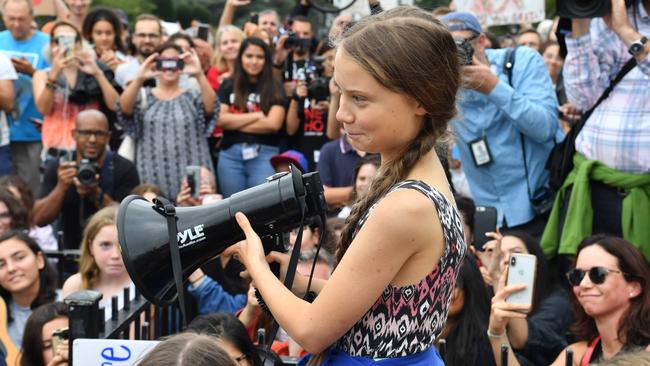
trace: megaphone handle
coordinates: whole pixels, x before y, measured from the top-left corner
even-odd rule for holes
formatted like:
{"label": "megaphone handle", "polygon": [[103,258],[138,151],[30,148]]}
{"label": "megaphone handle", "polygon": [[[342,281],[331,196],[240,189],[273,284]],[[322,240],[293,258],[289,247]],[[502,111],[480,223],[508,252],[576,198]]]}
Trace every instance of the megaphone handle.
{"label": "megaphone handle", "polygon": [[161,197],[156,197],[156,210],[165,217],[167,221],[172,269],[173,274],[178,297],[182,320],[182,327],[186,327],[186,320],[184,294],[181,259],[177,239],[178,230],[176,223],[176,214],[174,205],[168,200]]}

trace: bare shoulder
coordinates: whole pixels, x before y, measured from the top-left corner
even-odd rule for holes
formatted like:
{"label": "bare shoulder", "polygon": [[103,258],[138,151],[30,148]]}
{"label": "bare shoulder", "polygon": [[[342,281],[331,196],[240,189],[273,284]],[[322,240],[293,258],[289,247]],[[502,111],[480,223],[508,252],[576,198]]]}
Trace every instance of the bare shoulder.
{"label": "bare shoulder", "polygon": [[62,297],[64,298],[73,293],[82,289],[81,287],[82,287],[81,275],[80,273],[76,273],[70,277],[65,281],[63,286],[62,289]]}

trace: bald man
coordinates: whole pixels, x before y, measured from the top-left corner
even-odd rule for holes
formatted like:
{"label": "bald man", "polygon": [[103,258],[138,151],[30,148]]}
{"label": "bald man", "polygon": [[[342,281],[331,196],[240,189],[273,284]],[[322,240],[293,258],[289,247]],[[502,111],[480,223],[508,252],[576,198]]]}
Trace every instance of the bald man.
{"label": "bald man", "polygon": [[[64,249],[79,249],[82,231],[87,219],[98,210],[106,206],[120,201],[130,193],[133,188],[140,183],[136,167],[129,161],[116,154],[106,150],[110,135],[108,120],[104,114],[97,110],[86,110],[78,113],[72,133],[78,149],[70,159],[52,160],[46,164],[40,195],[35,204],[33,215],[35,223],[40,226],[52,223],[57,217],[61,216],[60,227],[64,232]],[[94,179],[80,179],[80,171],[85,167],[95,171]]]}

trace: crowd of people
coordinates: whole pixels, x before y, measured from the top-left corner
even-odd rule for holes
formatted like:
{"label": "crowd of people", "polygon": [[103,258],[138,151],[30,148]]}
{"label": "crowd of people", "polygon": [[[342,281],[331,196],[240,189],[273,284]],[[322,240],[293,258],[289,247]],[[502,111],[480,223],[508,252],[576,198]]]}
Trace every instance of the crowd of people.
{"label": "crowd of people", "polygon": [[[288,250],[301,241],[294,287],[287,289],[281,284],[289,265],[289,254],[275,252],[265,255],[262,243],[243,213],[235,216],[246,238],[188,276],[186,292],[195,300],[197,315],[182,333],[164,340],[140,361],[139,365],[262,365],[264,357],[280,362],[276,355],[298,356],[304,365],[342,365],[381,362],[391,365],[502,365],[556,365],[567,365],[567,354],[573,354],[572,365],[650,365],[650,41],[650,0],[611,0],[610,12],[603,17],[544,20],[539,26],[521,25],[518,34],[498,37],[473,14],[445,6],[432,11],[405,6],[385,11],[378,0],[368,0],[371,15],[358,19],[338,14],[327,29],[318,29],[309,18],[309,0],[299,0],[287,18],[270,9],[251,16],[240,28],[234,24],[236,11],[246,9],[251,0],[227,0],[217,26],[197,23],[172,35],[156,15],[140,14],[131,24],[121,10],[90,6],[90,0],[56,0],[56,20],[37,25],[31,0],[3,0],[0,41],[0,365],[67,365],[71,344],[53,339],[68,326],[69,312],[62,299],[79,290],[98,290],[108,320],[113,296],[124,306],[124,288],[136,289],[123,262],[116,224],[117,206],[128,194],[168,198],[178,207],[208,205],[265,182],[268,176],[291,169],[319,173],[327,206],[327,223],[313,218],[284,236]],[[515,256],[535,257],[528,285],[511,283]],[[55,265],[48,255],[63,250],[79,250],[78,264]],[[259,329],[274,336],[270,350],[257,343]],[[513,298],[529,292],[529,302],[513,302]],[[269,268],[273,261],[280,265],[279,279]],[[274,320],[281,327],[277,335],[271,332]]]}

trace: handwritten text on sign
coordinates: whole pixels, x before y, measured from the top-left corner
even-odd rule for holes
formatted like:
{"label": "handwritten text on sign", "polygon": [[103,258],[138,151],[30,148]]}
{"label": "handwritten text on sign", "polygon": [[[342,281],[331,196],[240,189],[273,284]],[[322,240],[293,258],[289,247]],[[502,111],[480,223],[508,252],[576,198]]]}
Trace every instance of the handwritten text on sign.
{"label": "handwritten text on sign", "polygon": [[454,0],[458,10],[469,12],[475,15],[483,26],[501,25],[538,22],[544,19],[545,15],[545,4],[544,0]]}
{"label": "handwritten text on sign", "polygon": [[156,345],[158,341],[119,340],[108,339],[75,339],[73,346],[73,366],[85,366],[89,365],[108,366],[129,366],[136,365],[138,361]]}

